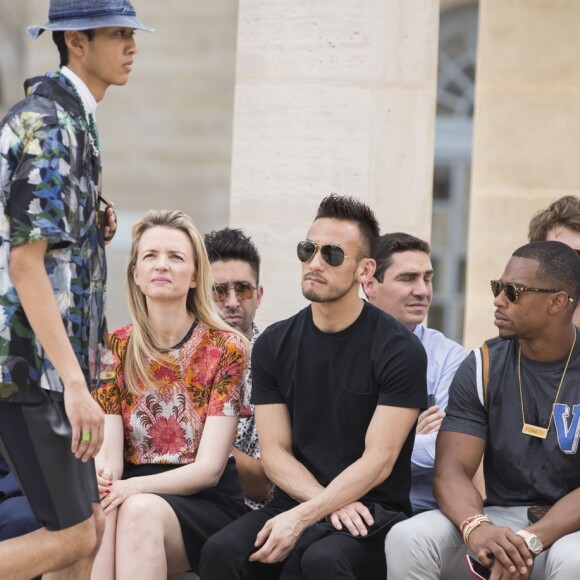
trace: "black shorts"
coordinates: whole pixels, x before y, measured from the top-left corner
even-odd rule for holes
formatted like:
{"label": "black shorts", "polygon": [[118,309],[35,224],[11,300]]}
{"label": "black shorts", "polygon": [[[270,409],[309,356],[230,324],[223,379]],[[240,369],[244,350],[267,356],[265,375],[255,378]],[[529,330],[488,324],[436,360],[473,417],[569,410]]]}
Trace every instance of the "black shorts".
{"label": "black shorts", "polygon": [[62,394],[39,389],[43,391],[43,401],[33,403],[0,403],[0,450],[25,493],[36,517],[49,530],[61,530],[75,525],[89,518],[93,513],[92,502],[100,502],[93,459],[85,463],[77,459],[71,451],[72,428],[65,412]]}

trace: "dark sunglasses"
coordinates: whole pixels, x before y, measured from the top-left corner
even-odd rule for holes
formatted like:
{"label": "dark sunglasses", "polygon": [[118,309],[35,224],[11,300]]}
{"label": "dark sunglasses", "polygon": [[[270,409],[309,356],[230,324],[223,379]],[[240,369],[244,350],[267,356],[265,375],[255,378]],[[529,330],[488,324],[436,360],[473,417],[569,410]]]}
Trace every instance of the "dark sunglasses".
{"label": "dark sunglasses", "polygon": [[[490,282],[492,293],[496,298],[503,290],[509,302],[515,303],[519,297],[520,293],[528,291],[548,293],[555,293],[563,291],[559,289],[549,289],[529,288],[513,283],[504,284],[499,280],[491,280]],[[573,301],[570,297],[568,301]]]}
{"label": "dark sunglasses", "polygon": [[228,298],[230,291],[233,288],[238,300],[245,300],[253,298],[254,292],[257,288],[246,282],[236,282],[232,284],[217,284],[213,286],[213,297],[215,302],[223,302]]}
{"label": "dark sunglasses", "polygon": [[346,257],[344,250],[341,246],[334,244],[317,244],[307,240],[305,240],[298,243],[297,248],[297,256],[301,262],[305,263],[312,259],[319,249],[322,257],[331,267],[338,267],[343,263]]}

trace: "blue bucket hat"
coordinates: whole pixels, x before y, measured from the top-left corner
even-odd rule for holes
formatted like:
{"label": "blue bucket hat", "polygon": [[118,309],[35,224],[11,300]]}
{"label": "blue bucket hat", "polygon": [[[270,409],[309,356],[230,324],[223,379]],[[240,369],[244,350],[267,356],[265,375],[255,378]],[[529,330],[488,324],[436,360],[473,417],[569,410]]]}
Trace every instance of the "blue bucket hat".
{"label": "blue bucket hat", "polygon": [[74,30],[87,30],[91,29],[116,26],[153,32],[153,29],[143,24],[137,19],[135,10],[129,0],[50,0],[49,11],[49,22],[44,25],[32,26],[27,28],[27,32],[31,38],[36,38],[45,30],[57,31]]}

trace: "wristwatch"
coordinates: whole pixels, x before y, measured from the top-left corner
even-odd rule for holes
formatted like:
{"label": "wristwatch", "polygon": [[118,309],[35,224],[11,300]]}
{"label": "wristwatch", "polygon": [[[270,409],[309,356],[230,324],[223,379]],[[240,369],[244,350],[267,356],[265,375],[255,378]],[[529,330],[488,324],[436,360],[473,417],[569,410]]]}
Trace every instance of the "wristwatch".
{"label": "wristwatch", "polygon": [[536,556],[540,554],[544,549],[543,545],[541,541],[535,534],[528,532],[524,530],[521,530],[515,533],[523,538],[529,550]]}

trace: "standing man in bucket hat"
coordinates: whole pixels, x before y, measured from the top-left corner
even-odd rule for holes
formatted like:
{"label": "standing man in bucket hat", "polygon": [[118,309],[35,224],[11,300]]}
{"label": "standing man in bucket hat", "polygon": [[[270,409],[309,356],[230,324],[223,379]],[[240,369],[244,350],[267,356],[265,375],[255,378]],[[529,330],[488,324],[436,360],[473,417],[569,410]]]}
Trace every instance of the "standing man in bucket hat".
{"label": "standing man in bucket hat", "polygon": [[25,81],[26,98],[11,109],[0,125],[0,443],[0,449],[20,483],[43,529],[0,543],[0,578],[28,578],[48,573],[45,578],[88,579],[104,525],[93,460],[103,440],[103,415],[88,391],[96,387],[102,342],[105,336],[104,301],[106,270],[104,246],[117,229],[112,203],[99,210],[101,162],[98,138],[93,111],[109,86],[126,84],[136,51],[134,29],[151,30],[139,21],[129,0],[50,0],[49,23],[27,29],[32,39],[49,29],[60,54],[60,71]]}

